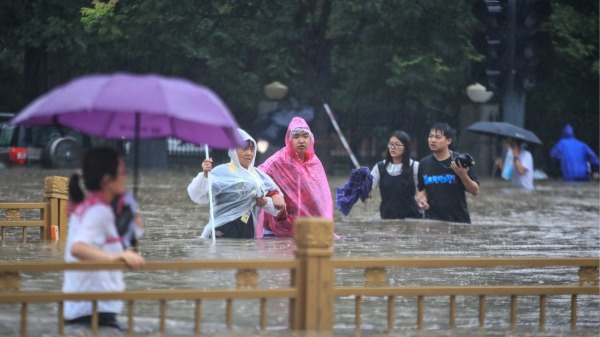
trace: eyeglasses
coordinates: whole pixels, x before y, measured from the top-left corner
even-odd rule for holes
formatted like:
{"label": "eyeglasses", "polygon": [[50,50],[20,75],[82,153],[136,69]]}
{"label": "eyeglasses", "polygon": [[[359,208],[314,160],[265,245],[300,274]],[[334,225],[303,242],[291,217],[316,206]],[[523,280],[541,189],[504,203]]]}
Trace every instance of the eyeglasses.
{"label": "eyeglasses", "polygon": [[396,143],[390,142],[386,145],[388,145],[388,148],[396,148],[403,147],[404,145],[400,143]]}

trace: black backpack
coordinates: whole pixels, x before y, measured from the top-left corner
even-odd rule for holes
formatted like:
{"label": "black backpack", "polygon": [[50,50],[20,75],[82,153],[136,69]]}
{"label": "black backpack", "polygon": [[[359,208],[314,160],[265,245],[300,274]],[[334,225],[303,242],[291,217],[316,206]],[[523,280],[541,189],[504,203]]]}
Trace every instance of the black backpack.
{"label": "black backpack", "polygon": [[[115,222],[117,230],[119,237],[123,238],[127,232],[131,223],[134,218],[134,214],[130,206],[124,203],[120,208],[119,212],[119,201],[120,197],[116,197],[113,201],[111,206],[115,215]],[[127,245],[123,242],[124,247],[129,246],[135,247],[137,243],[135,239],[136,238],[132,238],[130,243]]]}

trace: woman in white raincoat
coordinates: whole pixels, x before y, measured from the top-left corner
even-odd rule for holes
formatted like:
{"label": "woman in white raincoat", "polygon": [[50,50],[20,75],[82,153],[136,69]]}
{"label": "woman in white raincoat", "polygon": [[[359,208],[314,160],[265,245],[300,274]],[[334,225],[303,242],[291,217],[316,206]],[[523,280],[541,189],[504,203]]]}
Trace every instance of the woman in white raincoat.
{"label": "woman in white raincoat", "polygon": [[[263,236],[262,224],[258,224],[258,216],[262,207],[267,214],[277,215],[285,206],[282,192],[270,177],[254,167],[256,155],[256,142],[249,134],[238,128],[239,133],[246,142],[246,147],[229,149],[228,153],[231,160],[229,163],[220,165],[212,169],[212,158],[204,160],[202,164],[203,170],[192,180],[187,189],[190,199],[199,204],[209,204],[208,181],[208,172],[211,172],[212,193],[214,202],[215,237],[220,238],[259,238]],[[209,222],[205,227],[200,238],[206,239],[210,237],[212,228]]]}

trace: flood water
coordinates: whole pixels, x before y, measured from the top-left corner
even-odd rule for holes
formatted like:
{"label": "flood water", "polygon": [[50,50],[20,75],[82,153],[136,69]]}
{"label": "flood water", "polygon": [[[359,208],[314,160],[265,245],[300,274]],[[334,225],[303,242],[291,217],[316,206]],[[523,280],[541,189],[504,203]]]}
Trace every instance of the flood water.
{"label": "flood water", "polygon": [[[461,224],[430,221],[383,221],[379,219],[379,191],[365,205],[359,201],[347,218],[335,211],[335,232],[342,237],[333,244],[335,257],[600,257],[600,192],[598,183],[569,184],[554,180],[536,181],[536,191],[528,192],[511,189],[504,181],[489,179],[481,181],[481,194],[468,199],[473,224]],[[258,331],[258,301],[234,301],[234,329],[228,331],[225,326],[225,301],[203,301],[203,334],[213,336],[283,336],[287,337],[366,336],[598,336],[600,324],[600,301],[598,296],[578,296],[578,331],[570,332],[570,296],[548,296],[545,333],[538,331],[539,298],[535,297],[519,297],[517,330],[510,330],[510,297],[489,297],[486,301],[486,330],[478,329],[478,298],[457,298],[457,329],[448,328],[448,298],[426,297],[424,331],[416,331],[417,298],[395,298],[395,332],[387,334],[386,299],[363,298],[363,325],[361,331],[354,331],[354,298],[336,298],[333,333],[290,332],[287,328],[287,301],[268,300],[267,332]],[[263,258],[292,258],[295,245],[291,239],[230,240],[202,241],[197,238],[208,219],[208,207],[195,204],[187,197],[186,187],[196,173],[188,168],[179,170],[141,172],[138,199],[146,227],[140,250],[148,261],[168,260],[240,259]],[[448,269],[388,270],[389,285],[496,285],[517,283],[524,285],[546,284],[577,285],[577,269],[552,268],[508,270]],[[126,272],[128,289],[151,289],[235,288],[234,271],[170,272]],[[34,168],[0,169],[0,202],[37,202],[42,200],[44,177],[53,175],[69,176],[71,172]],[[7,238],[0,244],[0,259],[4,261],[62,261],[62,253],[56,243],[39,242],[38,229],[29,229],[27,243],[22,242],[20,228],[8,229]],[[186,301],[168,302],[167,317],[167,336],[193,335],[193,303]],[[56,336],[56,304],[30,304],[28,329],[30,336]],[[158,336],[159,304],[154,302],[136,303],[136,334],[142,336]],[[22,290],[61,290],[62,274],[33,275],[22,275]],[[0,337],[18,334],[20,306],[0,305]],[[260,271],[259,287],[281,287],[289,284],[289,271]],[[336,285],[363,286],[363,270],[348,269],[336,272]],[[330,186],[342,186],[348,176],[330,177]],[[87,336],[86,332],[71,331],[72,336]],[[102,331],[107,335],[114,335],[114,331]]]}

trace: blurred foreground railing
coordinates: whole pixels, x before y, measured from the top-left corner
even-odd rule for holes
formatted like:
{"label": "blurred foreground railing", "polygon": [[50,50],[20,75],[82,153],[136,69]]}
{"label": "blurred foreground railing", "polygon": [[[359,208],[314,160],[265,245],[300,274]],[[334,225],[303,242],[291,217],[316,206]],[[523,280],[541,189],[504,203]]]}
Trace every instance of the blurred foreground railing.
{"label": "blurred foreground railing", "polygon": [[[42,202],[22,202],[0,203],[0,214],[1,240],[4,241],[7,234],[7,228],[14,227],[21,228],[23,242],[27,241],[27,229],[30,227],[40,227],[40,240],[51,239],[66,238],[66,227],[67,221],[66,210],[68,199],[68,178],[55,176],[45,178],[44,195]],[[31,214],[34,210],[38,214]],[[55,234],[50,231],[55,229]]]}
{"label": "blurred foreground railing", "polygon": [[[40,227],[40,239],[43,240],[47,238],[50,233],[49,207],[49,203],[45,202],[37,202],[35,203],[0,203],[0,212],[3,212],[4,220],[0,220],[1,234],[1,241],[5,241],[7,230],[7,228],[14,227],[21,228],[23,242],[27,242],[27,229],[30,227]],[[31,215],[32,219],[25,219],[24,213],[30,210],[39,212],[37,216]]]}
{"label": "blurred foreground railing", "polygon": [[[274,299],[289,299],[289,327],[293,330],[305,330],[328,331],[333,329],[334,319],[334,303],[336,298],[351,296],[355,297],[354,306],[356,330],[361,328],[363,297],[370,296],[386,298],[388,330],[394,330],[395,311],[395,298],[400,296],[417,298],[417,327],[423,329],[424,298],[439,296],[449,296],[450,327],[456,327],[456,296],[468,296],[479,298],[479,324],[484,328],[486,296],[505,296],[510,298],[510,317],[511,327],[515,328],[517,320],[517,301],[520,296],[539,296],[539,325],[542,330],[545,325],[546,300],[549,296],[571,295],[571,308],[559,308],[570,316],[571,329],[577,329],[577,296],[586,295],[599,297],[598,276],[599,259],[595,258],[468,258],[446,259],[411,258],[394,259],[388,258],[333,258],[333,224],[325,219],[306,218],[298,220],[295,226],[296,242],[295,260],[229,260],[148,262],[141,273],[160,270],[236,270],[234,287],[218,289],[133,289],[123,292],[89,293],[64,293],[60,291],[21,291],[21,274],[55,272],[70,270],[127,270],[124,264],[116,262],[57,263],[39,262],[0,262],[0,305],[21,305],[20,326],[21,336],[27,336],[28,316],[28,305],[32,303],[58,303],[57,331],[63,335],[64,327],[62,317],[64,301],[91,301],[93,305],[92,332],[98,333],[98,301],[112,299],[125,301],[127,305],[128,332],[134,334],[135,306],[136,301],[157,301],[160,309],[159,331],[166,335],[167,301],[186,300],[194,302],[194,333],[200,334],[202,323],[202,301],[208,299],[222,299],[226,301],[225,324],[230,329],[233,325],[234,300],[247,299],[256,299],[260,308],[259,328],[263,331],[267,326],[267,301]],[[459,280],[448,278],[444,285],[388,286],[388,269],[399,268],[413,270],[423,268],[542,268],[546,267],[563,268],[574,271],[578,284],[566,285],[520,285],[518,280],[502,285],[479,285],[461,286]],[[273,269],[290,270],[290,284],[275,288],[258,288],[259,273]],[[364,286],[339,286],[344,280],[335,280],[336,271],[351,268],[364,270]],[[485,284],[487,280],[482,278],[480,284]]]}
{"label": "blurred foreground railing", "polygon": [[128,290],[124,292],[104,292],[70,293],[43,291],[28,292],[20,291],[20,275],[24,273],[57,272],[68,270],[90,271],[107,270],[128,270],[122,263],[116,262],[57,263],[39,262],[7,263],[0,263],[0,304],[6,303],[21,304],[21,336],[27,336],[28,314],[28,303],[58,303],[58,334],[64,334],[63,311],[64,301],[91,301],[93,307],[92,330],[96,335],[98,331],[98,300],[124,300],[128,305],[127,313],[129,334],[133,334],[135,301],[158,301],[160,306],[160,329],[161,334],[166,334],[167,301],[182,300],[195,300],[194,326],[194,333],[199,334],[201,330],[201,307],[203,299],[223,299],[227,301],[226,318],[227,326],[231,328],[233,321],[233,299],[260,299],[260,327],[263,331],[266,327],[266,299],[283,298],[293,300],[296,296],[296,292],[293,288],[273,289],[256,289],[258,281],[257,269],[266,270],[278,269],[295,270],[298,264],[293,260],[260,260],[226,261],[215,260],[213,261],[168,262],[149,262],[144,267],[144,271],[169,270],[208,270],[237,269],[236,278],[237,289],[181,289],[163,290],[159,289],[135,290]]}

